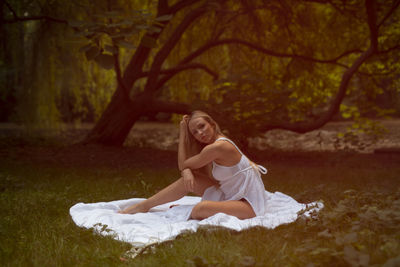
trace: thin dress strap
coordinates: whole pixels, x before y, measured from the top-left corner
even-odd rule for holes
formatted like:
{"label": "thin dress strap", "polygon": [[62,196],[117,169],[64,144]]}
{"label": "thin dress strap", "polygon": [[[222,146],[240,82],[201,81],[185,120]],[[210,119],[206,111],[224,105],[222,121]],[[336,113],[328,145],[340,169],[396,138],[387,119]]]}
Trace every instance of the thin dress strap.
{"label": "thin dress strap", "polygon": [[235,148],[239,151],[241,155],[244,155],[242,152],[233,141],[225,137],[221,137],[215,140],[216,141],[221,140],[225,140],[229,142],[233,145],[234,145]]}
{"label": "thin dress strap", "polygon": [[[254,167],[260,172],[263,174],[267,174],[268,171],[264,166],[256,164],[249,160],[251,166],[248,168],[254,168]],[[233,141],[225,137],[219,137],[221,138],[217,138],[215,141],[221,140],[225,140],[229,142],[239,151],[241,155],[246,157]],[[247,170],[246,168],[245,170]]]}

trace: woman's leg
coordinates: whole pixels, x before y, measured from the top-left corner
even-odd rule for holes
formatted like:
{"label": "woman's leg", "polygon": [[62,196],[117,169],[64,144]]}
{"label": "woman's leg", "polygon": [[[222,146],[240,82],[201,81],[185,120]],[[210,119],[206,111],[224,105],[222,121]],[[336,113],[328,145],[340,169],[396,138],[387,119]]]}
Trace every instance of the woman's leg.
{"label": "woman's leg", "polygon": [[215,214],[220,212],[235,216],[241,219],[246,219],[251,218],[256,216],[250,204],[245,200],[231,200],[227,201],[202,201],[196,205],[193,209],[190,217],[197,220],[201,220],[209,217]]}
{"label": "woman's leg", "polygon": [[[119,213],[128,214],[133,214],[141,212],[146,212],[155,206],[180,199],[181,198],[189,193],[189,191],[185,189],[183,178],[181,178],[176,181],[160,191],[151,197],[141,202],[128,207],[123,210],[119,211]],[[208,187],[215,185],[215,183],[209,178],[205,176],[196,173],[193,192],[197,195],[201,196]]]}

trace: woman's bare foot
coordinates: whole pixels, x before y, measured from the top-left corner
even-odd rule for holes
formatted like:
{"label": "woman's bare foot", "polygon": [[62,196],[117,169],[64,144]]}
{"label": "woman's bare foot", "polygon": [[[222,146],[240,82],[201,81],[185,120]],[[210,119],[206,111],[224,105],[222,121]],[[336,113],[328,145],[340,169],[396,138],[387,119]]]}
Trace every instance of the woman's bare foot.
{"label": "woman's bare foot", "polygon": [[128,207],[122,210],[118,211],[118,213],[123,214],[132,214],[148,212],[149,209],[145,207],[144,208],[143,202],[141,202],[136,204],[135,204]]}

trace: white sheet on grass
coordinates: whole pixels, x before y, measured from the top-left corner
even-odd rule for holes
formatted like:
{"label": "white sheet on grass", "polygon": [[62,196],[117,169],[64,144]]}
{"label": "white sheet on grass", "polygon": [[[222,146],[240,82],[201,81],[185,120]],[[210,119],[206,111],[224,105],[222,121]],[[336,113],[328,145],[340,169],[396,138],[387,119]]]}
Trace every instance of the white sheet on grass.
{"label": "white sheet on grass", "polygon": [[[266,190],[267,200],[266,204],[267,206],[266,212],[263,216],[259,216],[249,219],[241,220],[236,217],[221,213],[215,215],[201,221],[189,219],[192,207],[202,199],[199,197],[186,196],[177,201],[172,202],[155,207],[146,213],[131,214],[119,214],[118,211],[128,206],[143,200],[143,198],[135,198],[108,202],[88,203],[90,204],[78,203],[70,208],[70,214],[73,220],[78,226],[86,228],[94,228],[95,231],[103,235],[110,235],[119,240],[131,243],[134,247],[141,247],[173,239],[182,232],[189,231],[196,231],[199,226],[220,226],[239,231],[251,227],[260,226],[272,229],[280,225],[293,222],[297,219],[299,211],[306,209],[305,216],[309,216],[311,212],[318,211],[324,206],[321,202],[315,202],[307,204],[299,203],[289,196],[279,192],[271,193]],[[169,207],[175,204],[179,206]]]}

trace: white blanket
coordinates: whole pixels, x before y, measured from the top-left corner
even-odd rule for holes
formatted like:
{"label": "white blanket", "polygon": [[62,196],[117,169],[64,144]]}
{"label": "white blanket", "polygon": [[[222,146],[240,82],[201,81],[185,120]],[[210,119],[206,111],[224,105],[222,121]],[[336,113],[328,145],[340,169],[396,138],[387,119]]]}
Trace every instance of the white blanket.
{"label": "white blanket", "polygon": [[[199,197],[186,196],[177,201],[172,202],[155,207],[146,213],[128,214],[119,214],[118,211],[128,206],[143,200],[143,198],[136,198],[107,202],[91,203],[87,204],[83,203],[78,203],[70,208],[70,214],[73,220],[78,226],[86,228],[94,228],[95,231],[103,235],[112,235],[115,239],[131,243],[134,247],[142,247],[161,242],[173,239],[182,232],[189,231],[195,232],[199,226],[220,226],[239,231],[254,226],[260,226],[272,229],[282,224],[290,223],[296,220],[300,211],[305,210],[304,216],[308,216],[313,212],[319,211],[324,205],[320,202],[315,202],[307,204],[308,205],[299,203],[289,196],[279,192],[271,193],[266,190],[267,198],[267,211],[264,215],[255,217],[250,219],[241,220],[236,217],[221,213],[215,215],[201,221],[189,219],[192,207],[202,199]],[[171,208],[170,205],[178,205]]]}

